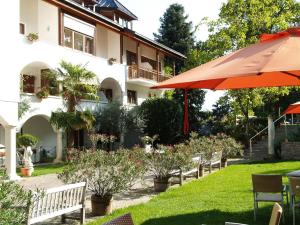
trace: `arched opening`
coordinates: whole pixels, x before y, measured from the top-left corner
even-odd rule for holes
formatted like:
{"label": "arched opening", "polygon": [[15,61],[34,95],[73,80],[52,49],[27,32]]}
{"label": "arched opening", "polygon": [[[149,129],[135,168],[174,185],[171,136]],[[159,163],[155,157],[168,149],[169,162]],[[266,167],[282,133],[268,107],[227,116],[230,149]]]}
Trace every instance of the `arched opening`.
{"label": "arched opening", "polygon": [[99,92],[100,100],[103,102],[115,102],[122,103],[122,91],[121,87],[117,81],[115,79],[111,78],[107,78],[103,80],[100,86],[100,94]]}
{"label": "arched opening", "polygon": [[52,162],[53,160],[56,156],[56,143],[57,138],[56,133],[53,129],[53,128],[49,122],[49,117],[42,115],[35,115],[26,121],[23,125],[21,129],[21,134],[30,134],[38,138],[38,142],[34,149],[33,150],[34,154],[33,155],[33,161],[34,163],[43,162]]}
{"label": "arched opening", "polygon": [[23,68],[21,72],[21,92],[26,94],[34,94],[46,89],[49,91],[49,95],[57,95],[58,93],[58,85],[56,81],[57,80],[55,80],[49,76],[50,66],[45,63],[41,62],[32,62]]}

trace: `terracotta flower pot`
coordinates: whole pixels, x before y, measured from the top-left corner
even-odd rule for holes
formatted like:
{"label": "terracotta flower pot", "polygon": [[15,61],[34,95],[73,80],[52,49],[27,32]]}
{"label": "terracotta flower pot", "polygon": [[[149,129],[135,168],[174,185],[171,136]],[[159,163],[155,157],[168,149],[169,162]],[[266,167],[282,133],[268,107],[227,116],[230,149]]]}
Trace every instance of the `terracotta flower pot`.
{"label": "terracotta flower pot", "polygon": [[113,200],[112,196],[105,199],[102,198],[98,196],[94,195],[92,195],[91,198],[92,212],[93,216],[100,216],[107,215],[112,213],[112,204]]}
{"label": "terracotta flower pot", "polygon": [[0,152],[0,157],[5,157],[5,152]]}
{"label": "terracotta flower pot", "polygon": [[157,179],[159,178],[154,178],[154,190],[157,192],[165,192],[170,186],[169,178]]}
{"label": "terracotta flower pot", "polygon": [[21,168],[21,175],[25,177],[30,177],[32,174],[32,170],[29,168]]}

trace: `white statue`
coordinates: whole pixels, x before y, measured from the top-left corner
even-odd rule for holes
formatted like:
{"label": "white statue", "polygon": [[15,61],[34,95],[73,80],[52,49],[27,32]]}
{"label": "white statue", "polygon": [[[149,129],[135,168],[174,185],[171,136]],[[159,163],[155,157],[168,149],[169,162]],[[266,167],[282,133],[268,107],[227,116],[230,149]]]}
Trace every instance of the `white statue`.
{"label": "white statue", "polygon": [[29,146],[25,148],[24,151],[23,162],[24,160],[24,166],[25,168],[29,168],[30,170],[31,173],[32,171],[33,173],[34,169],[32,161],[32,156],[33,154],[31,146]]}

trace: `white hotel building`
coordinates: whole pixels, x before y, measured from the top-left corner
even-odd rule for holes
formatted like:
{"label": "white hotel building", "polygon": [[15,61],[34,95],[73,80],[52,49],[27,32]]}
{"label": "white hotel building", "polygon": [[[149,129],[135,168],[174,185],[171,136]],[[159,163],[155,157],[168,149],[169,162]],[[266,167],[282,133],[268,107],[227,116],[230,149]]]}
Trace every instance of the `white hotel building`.
{"label": "white hotel building", "polygon": [[[43,87],[50,84],[42,77],[47,69],[57,69],[61,60],[77,64],[87,64],[87,68],[96,74],[101,88],[100,97],[100,102],[82,101],[82,108],[94,109],[100,105],[104,107],[108,101],[117,101],[124,105],[138,105],[151,95],[161,96],[160,90],[151,90],[150,87],[168,78],[164,72],[164,60],[166,56],[181,61],[185,56],[134,31],[132,22],[138,18],[117,0],[11,0],[0,5],[1,43],[0,105],[0,143],[6,147],[6,156],[5,163],[7,174],[11,179],[17,179],[16,168],[16,136],[18,132],[29,133],[39,138],[38,146],[48,149],[55,149],[57,162],[61,160],[63,145],[63,132],[52,127],[49,122],[51,112],[63,107],[62,98],[54,93],[45,99],[41,100],[36,97],[36,93]],[[18,104],[25,99],[30,104],[30,108],[22,117],[18,119]],[[38,34],[38,41],[29,41],[27,36],[34,33]]]}

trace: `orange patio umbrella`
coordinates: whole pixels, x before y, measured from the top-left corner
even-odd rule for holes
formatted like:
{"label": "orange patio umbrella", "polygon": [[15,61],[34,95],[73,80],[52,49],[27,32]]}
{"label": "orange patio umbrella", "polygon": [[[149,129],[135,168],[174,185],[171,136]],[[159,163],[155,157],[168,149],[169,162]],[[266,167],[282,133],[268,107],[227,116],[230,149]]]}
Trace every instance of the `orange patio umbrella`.
{"label": "orange patio umbrella", "polygon": [[300,114],[300,102],[299,102],[292,104],[288,106],[288,107],[284,112],[283,114],[285,115],[286,114]]}
{"label": "orange patio umbrella", "polygon": [[[196,88],[216,90],[252,88],[267,87],[290,86],[300,86],[300,28],[290,28],[288,30],[274,34],[262,34],[260,38],[260,42],[239,50],[190,70],[170,79],[160,83],[152,88],[171,88],[192,89]],[[185,106],[184,129],[184,133],[187,134],[189,129],[187,113],[187,95],[185,97]]]}

